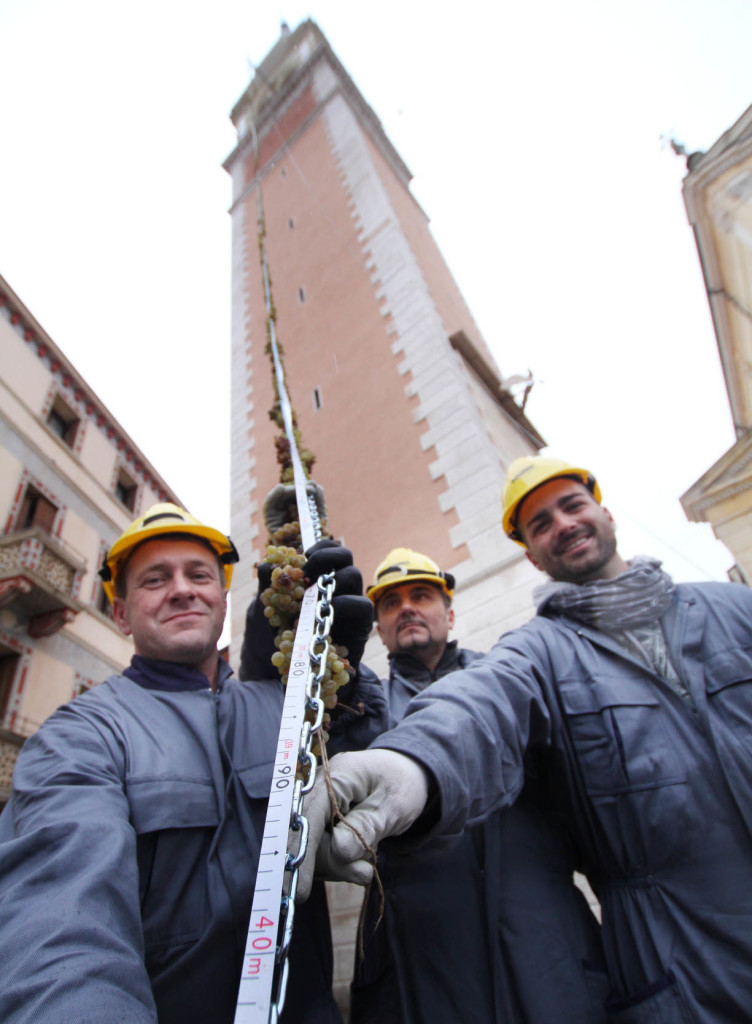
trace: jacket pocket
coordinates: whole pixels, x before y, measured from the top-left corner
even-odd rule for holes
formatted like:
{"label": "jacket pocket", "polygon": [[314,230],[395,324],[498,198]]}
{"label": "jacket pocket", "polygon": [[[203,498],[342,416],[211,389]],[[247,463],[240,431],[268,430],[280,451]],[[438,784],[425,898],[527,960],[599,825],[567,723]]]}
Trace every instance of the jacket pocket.
{"label": "jacket pocket", "polygon": [[131,822],[137,834],[141,834],[168,829],[215,826],[219,823],[219,810],[212,780],[206,780],[176,777],[153,777],[143,776],[126,779],[126,787],[131,816]]}
{"label": "jacket pocket", "polygon": [[588,794],[593,795],[627,793],[685,782],[685,774],[674,746],[670,743],[658,697],[645,681],[621,673],[560,682],[561,700]]}
{"label": "jacket pocket", "polygon": [[608,1001],[606,1007],[608,1024],[692,1024],[695,1018],[690,1012],[673,976],[669,973],[644,989],[625,999]]}
{"label": "jacket pocket", "polygon": [[131,810],[131,822],[137,834],[137,853],[140,907],[149,971],[157,971],[175,958],[180,950],[195,943],[206,929],[210,916],[208,867],[210,850],[220,819],[214,788],[207,780],[142,776],[128,780],[127,789]]}
{"label": "jacket pocket", "polygon": [[[730,687],[737,687],[752,683],[752,652],[744,648],[733,648],[719,653],[707,659],[705,666],[705,676],[707,693],[711,699],[721,694]],[[752,706],[752,687],[744,692],[743,703],[748,711]],[[740,700],[740,691],[733,691],[733,699]]]}

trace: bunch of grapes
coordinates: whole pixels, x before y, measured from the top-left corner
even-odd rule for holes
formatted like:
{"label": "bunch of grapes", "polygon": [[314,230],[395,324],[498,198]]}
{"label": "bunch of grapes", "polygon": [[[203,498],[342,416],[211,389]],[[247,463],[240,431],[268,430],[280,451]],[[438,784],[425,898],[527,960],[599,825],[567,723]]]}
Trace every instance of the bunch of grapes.
{"label": "bunch of grapes", "polygon": [[[347,657],[347,648],[330,644],[327,653],[327,663],[325,672],[322,682],[322,698],[327,709],[331,710],[336,707],[338,689],[350,681],[350,666]],[[272,656],[272,662],[280,673],[284,685],[287,681],[293,648],[294,630],[280,630],[275,638],[275,645],[278,649]]]}
{"label": "bunch of grapes", "polygon": [[[283,685],[286,685],[293,651],[294,633],[305,591],[303,569],[306,559],[301,550],[300,528],[298,522],[289,522],[273,533],[266,549],[266,561],[273,566],[270,585],[260,595],[265,615],[276,630],[275,643],[277,649],[270,659],[280,674]],[[354,674],[347,657],[347,648],[330,643],[325,671],[321,686],[321,694],[326,710],[321,734],[326,742],[331,712],[337,705],[337,691],[348,682]]]}
{"label": "bunch of grapes", "polygon": [[297,619],[305,591],[303,580],[303,569],[306,559],[295,547],[268,545],[266,549],[266,561],[273,565],[271,577],[271,585],[262,592],[260,599],[264,607],[264,613],[272,626],[279,630],[289,630]]}

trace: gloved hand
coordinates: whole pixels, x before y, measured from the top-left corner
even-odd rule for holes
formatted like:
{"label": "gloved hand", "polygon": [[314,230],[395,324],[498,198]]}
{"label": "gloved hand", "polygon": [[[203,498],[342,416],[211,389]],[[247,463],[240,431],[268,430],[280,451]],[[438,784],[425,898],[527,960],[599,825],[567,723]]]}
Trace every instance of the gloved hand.
{"label": "gloved hand", "polygon": [[[279,483],[266,496],[263,506],[263,514],[265,523],[270,536],[287,522],[298,521],[298,515],[296,493],[294,485]],[[327,516],[325,497],[323,488],[310,479],[306,484],[306,493],[314,497],[320,520],[325,520]]]}
{"label": "gloved hand", "polygon": [[[257,595],[252,601],[247,610],[238,674],[238,680],[243,681],[278,678],[278,672],[270,660],[277,649],[274,642],[275,631],[264,614],[264,606]],[[268,563],[262,563],[257,570],[259,581],[258,595],[270,585],[272,566]]]}
{"label": "gloved hand", "polygon": [[345,862],[331,857],[330,850],[331,835],[325,830],[332,821],[332,811],[329,794],[323,774],[323,770],[320,768],[312,791],[304,797],[303,812],[308,820],[309,828],[308,844],[305,857],[299,868],[299,873],[296,902],[304,902],[309,896],[315,875],[333,881],[347,881],[366,886],[373,875],[373,866],[365,859],[358,859],[353,862]]}
{"label": "gloved hand", "polygon": [[362,573],[353,565],[353,557],[351,551],[331,540],[326,539],[317,542],[306,551],[307,560],[303,568],[304,575],[310,583],[314,583],[320,575],[335,572],[335,590],[332,602],[334,613],[332,629],[332,638],[336,644],[346,647],[348,651],[348,660],[353,668],[357,669],[373,625],[373,606],[370,600],[363,595]]}
{"label": "gloved hand", "polygon": [[300,870],[298,891],[310,892],[314,869],[312,858],[315,849],[315,872],[332,880],[345,880],[363,884],[370,880],[373,866],[364,859],[365,847],[376,848],[381,839],[404,833],[421,814],[429,797],[429,775],[418,762],[402,754],[386,749],[375,749],[362,752],[338,754],[330,760],[331,781],[344,821],[339,822],[330,834],[324,830],[331,816],[323,774],[319,773],[313,791],[306,799],[304,809],[309,821],[309,843],[308,852]]}

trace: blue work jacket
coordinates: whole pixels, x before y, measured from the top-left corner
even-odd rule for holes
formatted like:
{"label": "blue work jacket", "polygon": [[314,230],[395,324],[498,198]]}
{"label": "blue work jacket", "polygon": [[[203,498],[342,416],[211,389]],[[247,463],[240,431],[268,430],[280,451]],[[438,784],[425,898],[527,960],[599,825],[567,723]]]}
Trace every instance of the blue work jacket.
{"label": "blue work jacket", "polygon": [[752,592],[739,584],[678,585],[672,605],[661,620],[670,655],[686,697],[608,635],[564,619],[539,617],[502,637],[490,654],[461,674],[435,684],[412,702],[402,724],[375,742],[420,760],[434,776],[440,796],[440,831],[452,833],[515,800],[532,765],[573,836],[581,864],[601,902],[604,948],[610,984],[609,1020],[621,1024],[736,1024],[749,1019],[752,1005]]}
{"label": "blue work jacket", "polygon": [[[229,678],[229,666],[220,661],[220,690],[214,695],[202,674],[184,667],[134,658],[135,678],[114,677],[58,710],[23,747],[15,769],[13,795],[0,820],[0,1019],[6,1024],[232,1024],[284,695],[279,681],[244,684]],[[291,979],[290,1002],[296,1008],[281,1015],[289,1024],[340,1021],[319,958],[331,959],[330,943],[304,949],[309,967],[305,993]]]}
{"label": "blue work jacket", "polygon": [[[574,861],[571,844],[560,821],[536,802],[535,783],[531,781],[515,807],[495,813],[486,821],[464,830],[454,841],[404,853],[385,843],[378,861],[384,892],[384,915],[378,928],[380,895],[375,884],[370,891],[363,928],[364,960],[356,965],[351,993],[351,1024],[455,1024],[473,1020],[489,1024],[597,1024],[604,1021],[605,978],[597,922],[573,880]],[[390,725],[401,719],[414,695],[431,692],[436,681],[476,661],[481,656],[449,642],[434,673],[409,654],[390,655],[390,675],[385,684],[390,706]]]}

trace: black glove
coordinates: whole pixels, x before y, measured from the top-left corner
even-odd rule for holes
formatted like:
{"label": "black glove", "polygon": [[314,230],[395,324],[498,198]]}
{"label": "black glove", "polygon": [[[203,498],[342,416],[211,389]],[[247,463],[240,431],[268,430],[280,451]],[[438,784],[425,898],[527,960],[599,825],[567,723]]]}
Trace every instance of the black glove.
{"label": "black glove", "polygon": [[257,595],[248,607],[239,667],[238,678],[242,681],[277,678],[278,672],[271,662],[271,658],[277,649],[274,642],[276,631],[270,624],[264,613],[264,608],[259,595],[270,585],[273,566],[269,563],[263,563],[258,566],[257,573],[259,582]]}
{"label": "black glove", "polygon": [[347,647],[348,660],[353,668],[357,669],[372,628],[373,620],[373,606],[370,600],[363,595],[363,584],[361,572],[353,565],[353,557],[351,551],[331,540],[320,540],[306,551],[307,560],[303,568],[304,575],[311,584],[324,574],[335,572],[335,590],[332,602],[334,613],[332,629],[332,638],[335,644]]}
{"label": "black glove", "polygon": [[[313,545],[306,553],[309,558],[302,569],[309,582],[314,582],[323,574],[335,571],[335,592],[332,602],[334,612],[332,634],[333,642],[347,648],[349,662],[356,671],[372,628],[373,604],[364,596],[361,572],[353,565],[352,552],[331,540],[322,540]],[[270,659],[277,649],[274,643],[276,631],[264,613],[264,606],[257,595],[248,607],[239,667],[238,678],[242,681],[276,678],[276,671]],[[271,576],[274,566],[265,562],[257,566],[259,596],[271,583]]]}

